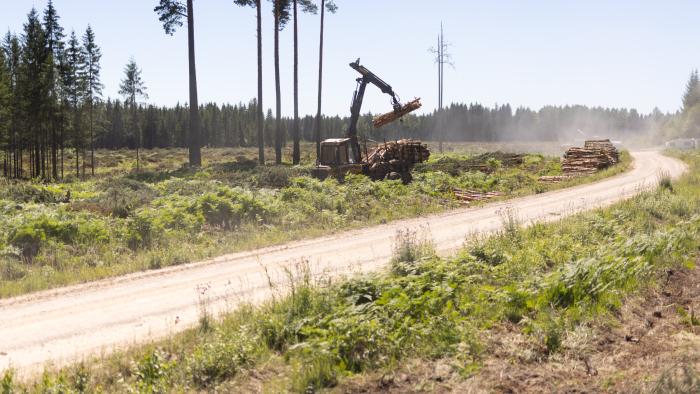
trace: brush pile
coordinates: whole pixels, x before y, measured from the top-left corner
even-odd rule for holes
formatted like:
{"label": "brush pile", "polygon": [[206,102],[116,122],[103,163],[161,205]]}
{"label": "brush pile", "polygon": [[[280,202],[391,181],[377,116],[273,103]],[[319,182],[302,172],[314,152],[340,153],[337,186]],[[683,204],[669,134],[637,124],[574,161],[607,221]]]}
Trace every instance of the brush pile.
{"label": "brush pile", "polygon": [[585,141],[584,148],[574,147],[568,149],[564,155],[562,165],[562,169],[565,175],[570,176],[589,175],[601,170],[605,169],[619,162],[619,152],[609,140]]}
{"label": "brush pile", "polygon": [[374,128],[379,128],[384,126],[397,120],[409,113],[419,109],[422,105],[420,102],[420,98],[416,98],[416,99],[404,105],[398,110],[397,110],[375,117],[373,121]]}
{"label": "brush pile", "polygon": [[369,169],[370,176],[375,179],[383,179],[388,177],[390,179],[406,179],[414,165],[429,160],[430,152],[426,145],[419,140],[406,139],[382,143],[368,155],[367,162]]}
{"label": "brush pile", "polygon": [[466,205],[476,201],[483,201],[498,197],[503,195],[503,193],[497,191],[487,192],[482,192],[470,190],[466,190],[454,189],[455,198],[462,203]]}

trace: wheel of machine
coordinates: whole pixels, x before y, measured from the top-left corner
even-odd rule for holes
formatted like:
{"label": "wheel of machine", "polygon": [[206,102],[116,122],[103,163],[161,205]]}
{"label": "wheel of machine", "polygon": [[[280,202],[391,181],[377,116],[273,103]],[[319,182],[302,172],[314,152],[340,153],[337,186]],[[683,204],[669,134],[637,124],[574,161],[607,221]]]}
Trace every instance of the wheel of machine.
{"label": "wheel of machine", "polygon": [[402,179],[402,175],[397,172],[391,172],[387,175],[387,179],[391,180],[395,180]]}

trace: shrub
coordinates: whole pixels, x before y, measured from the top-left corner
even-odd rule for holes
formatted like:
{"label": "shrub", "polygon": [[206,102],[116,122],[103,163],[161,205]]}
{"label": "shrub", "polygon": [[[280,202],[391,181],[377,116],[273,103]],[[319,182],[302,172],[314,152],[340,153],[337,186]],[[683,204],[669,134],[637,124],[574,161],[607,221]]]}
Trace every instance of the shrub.
{"label": "shrub", "polygon": [[289,186],[290,182],[290,169],[280,166],[276,166],[272,167],[258,167],[258,173],[255,177],[255,181],[258,187],[262,187],[283,188]]}
{"label": "shrub", "polygon": [[219,226],[225,229],[231,229],[237,227],[245,221],[256,221],[263,220],[267,215],[268,209],[265,205],[250,194],[237,190],[226,187],[222,187],[215,193],[208,193],[198,198],[191,210],[198,212],[202,215],[208,224],[215,226]]}
{"label": "shrub", "polygon": [[46,187],[42,185],[25,182],[14,182],[8,184],[5,190],[5,197],[16,202],[27,203],[35,203],[40,204],[55,203],[61,200],[63,196],[59,196]]}
{"label": "shrub", "polygon": [[0,263],[0,280],[15,281],[19,280],[23,278],[28,274],[27,270],[25,266],[15,261],[5,261]]}
{"label": "shrub", "polygon": [[20,249],[25,258],[32,260],[38,253],[42,245],[46,240],[46,235],[43,229],[27,225],[16,230],[10,239],[10,243]]}
{"label": "shrub", "polygon": [[144,183],[128,178],[120,178],[107,181],[100,185],[99,189],[104,193],[95,201],[110,211],[113,216],[124,218],[130,215],[136,209],[152,201],[156,196],[155,191],[149,186]]}
{"label": "shrub", "polygon": [[229,333],[225,335],[219,333],[211,340],[194,350],[188,361],[189,373],[194,384],[201,388],[205,388],[230,378],[247,366],[253,361],[256,343],[247,331],[243,330],[239,332]]}
{"label": "shrub", "polygon": [[150,247],[156,238],[157,236],[156,225],[155,227],[151,218],[144,214],[133,216],[128,222],[126,239],[130,248],[134,250],[145,247]]}
{"label": "shrub", "polygon": [[163,393],[167,392],[167,382],[170,371],[175,365],[175,361],[169,361],[168,355],[162,351],[158,349],[147,353],[136,363],[132,367],[132,372],[136,379],[136,387],[139,393]]}
{"label": "shrub", "polygon": [[415,273],[415,263],[424,258],[434,256],[435,252],[434,246],[431,240],[426,237],[419,237],[415,231],[407,230],[398,230],[394,239],[393,254],[390,262],[392,271],[396,275],[402,276]]}

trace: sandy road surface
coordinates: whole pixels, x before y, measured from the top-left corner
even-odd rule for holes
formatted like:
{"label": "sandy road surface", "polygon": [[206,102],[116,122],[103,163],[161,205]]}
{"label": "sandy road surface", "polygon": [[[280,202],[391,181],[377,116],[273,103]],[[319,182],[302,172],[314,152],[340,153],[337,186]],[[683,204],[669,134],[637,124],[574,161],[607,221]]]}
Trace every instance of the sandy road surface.
{"label": "sandy road surface", "polygon": [[510,207],[523,223],[553,220],[578,211],[604,206],[628,197],[656,184],[659,173],[663,171],[676,178],[687,169],[683,163],[655,152],[633,153],[635,160],[632,170],[612,178],[592,184],[491,204],[478,208],[460,209],[427,217],[400,221],[322,238],[290,243],[285,245],[223,256],[209,261],[132,275],[9,299],[0,300],[0,371],[12,365],[21,374],[37,372],[46,362],[61,364],[139,342],[155,339],[191,326],[199,319],[201,291],[209,301],[209,310],[215,313],[233,307],[242,300],[252,302],[262,300],[270,294],[266,268],[273,282],[285,280],[282,267],[289,267],[306,258],[314,271],[339,275],[350,272],[365,272],[377,269],[387,262],[391,254],[392,240],[398,229],[427,229],[441,253],[458,249],[469,235],[491,232],[501,227],[503,219],[502,211]]}

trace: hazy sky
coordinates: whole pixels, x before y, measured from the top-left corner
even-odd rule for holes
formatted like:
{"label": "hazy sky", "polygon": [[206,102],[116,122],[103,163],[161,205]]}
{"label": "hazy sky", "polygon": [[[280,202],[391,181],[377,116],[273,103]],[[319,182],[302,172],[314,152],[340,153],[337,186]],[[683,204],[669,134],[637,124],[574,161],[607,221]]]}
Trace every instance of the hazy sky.
{"label": "hazy sky", "polygon": [[[437,101],[437,72],[427,48],[434,46],[442,20],[455,66],[445,72],[445,102],[511,103],[514,107],[575,104],[637,108],[645,113],[657,106],[664,111],[674,111],[680,107],[680,96],[690,71],[700,65],[700,1],[569,0],[491,1],[448,0],[337,0],[339,13],[327,16],[324,71],[324,113],[347,115],[357,75],[347,64],[360,56],[364,64],[391,85],[404,100],[422,97],[425,111],[434,109]],[[82,33],[89,22],[93,26],[104,55],[102,76],[106,96],[116,97],[124,65],[132,55],[143,69],[151,104],[168,105],[188,101],[186,29],[181,29],[173,37],[165,35],[153,11],[158,0],[54,0],[64,27]],[[239,103],[257,95],[256,71],[255,14],[252,8],[234,7],[232,0],[195,0],[199,102]],[[318,54],[318,15],[304,15],[300,20],[300,113],[315,113]],[[47,0],[0,0],[0,28],[19,32],[32,5],[43,11]],[[263,26],[265,74],[265,107],[274,107],[273,30],[269,2],[265,2]],[[281,34],[283,113],[292,113],[292,32],[290,24]],[[363,110],[377,113],[390,110],[389,100],[376,89],[369,88]]]}

